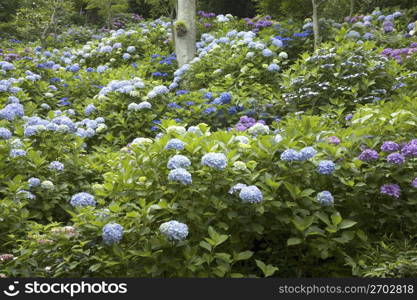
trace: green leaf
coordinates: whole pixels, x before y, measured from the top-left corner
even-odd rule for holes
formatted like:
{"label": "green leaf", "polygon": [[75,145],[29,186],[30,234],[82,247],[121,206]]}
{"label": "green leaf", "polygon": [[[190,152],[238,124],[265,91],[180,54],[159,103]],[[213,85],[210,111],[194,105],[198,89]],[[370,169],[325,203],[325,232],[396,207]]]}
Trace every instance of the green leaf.
{"label": "green leaf", "polygon": [[274,266],[269,264],[267,265],[261,261],[259,260],[255,260],[256,264],[262,271],[265,277],[267,277],[272,276],[275,272],[279,270],[276,266],[275,268]]}
{"label": "green leaf", "polygon": [[234,259],[234,261],[246,260],[252,257],[253,253],[253,252],[248,250],[246,251],[245,251],[235,254]]}
{"label": "green leaf", "polygon": [[351,227],[355,225],[356,223],[357,225],[357,222],[350,220],[343,220],[339,226],[340,229],[346,229]]}
{"label": "green leaf", "polygon": [[294,238],[289,238],[287,241],[287,246],[291,246],[301,244],[302,242],[303,241],[299,238],[298,238],[292,237]]}
{"label": "green leaf", "polygon": [[342,218],[339,212],[336,212],[331,215],[332,223],[336,226],[342,222]]}
{"label": "green leaf", "polygon": [[209,243],[202,241],[199,243],[200,247],[207,249],[209,251],[213,250],[212,249],[212,247]]}

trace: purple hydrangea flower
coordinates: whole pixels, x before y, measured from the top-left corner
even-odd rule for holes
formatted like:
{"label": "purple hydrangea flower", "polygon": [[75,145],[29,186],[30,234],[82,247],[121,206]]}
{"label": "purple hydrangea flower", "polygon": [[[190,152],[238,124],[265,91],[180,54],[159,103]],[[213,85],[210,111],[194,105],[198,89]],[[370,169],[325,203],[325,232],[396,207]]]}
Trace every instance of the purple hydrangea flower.
{"label": "purple hydrangea flower", "polygon": [[404,156],[399,153],[391,153],[391,154],[387,156],[387,160],[389,163],[396,164],[400,164],[404,163],[405,159]]}
{"label": "purple hydrangea flower", "polygon": [[380,191],[381,194],[387,195],[395,198],[399,198],[401,193],[400,187],[396,184],[388,184],[381,186]]}
{"label": "purple hydrangea flower", "polygon": [[400,148],[400,146],[396,143],[391,141],[387,141],[383,143],[381,147],[381,151],[386,152],[394,152],[399,150]]}
{"label": "purple hydrangea flower", "polygon": [[370,149],[366,149],[360,154],[358,158],[362,161],[364,161],[366,162],[378,159],[379,157],[378,153],[374,150]]}

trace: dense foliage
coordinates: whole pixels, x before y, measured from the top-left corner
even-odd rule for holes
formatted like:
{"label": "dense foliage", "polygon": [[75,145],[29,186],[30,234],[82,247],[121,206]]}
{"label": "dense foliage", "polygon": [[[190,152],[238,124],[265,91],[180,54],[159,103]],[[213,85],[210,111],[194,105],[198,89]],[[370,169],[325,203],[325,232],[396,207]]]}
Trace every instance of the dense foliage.
{"label": "dense foliage", "polygon": [[417,29],[412,10],[386,9],[336,20],[324,18],[319,22],[325,42],[314,52],[310,20],[275,19],[268,16],[243,19],[229,15],[199,12],[197,57],[179,69],[174,53],[170,19],[144,20],[136,15],[125,15],[113,30],[99,30],[85,26],[62,29],[62,24],[47,36],[53,40],[53,47],[42,47],[38,38],[34,42],[7,37],[0,41],[0,222],[0,263],[2,276],[85,277],[306,277],[354,276],[407,277],[417,275],[415,259],[417,195],[416,85]]}

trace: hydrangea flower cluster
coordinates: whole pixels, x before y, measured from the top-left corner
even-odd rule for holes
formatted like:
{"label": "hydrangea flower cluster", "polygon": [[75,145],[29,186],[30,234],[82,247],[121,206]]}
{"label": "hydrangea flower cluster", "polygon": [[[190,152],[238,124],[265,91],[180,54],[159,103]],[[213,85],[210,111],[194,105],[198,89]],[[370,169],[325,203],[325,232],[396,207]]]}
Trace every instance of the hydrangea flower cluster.
{"label": "hydrangea flower cluster", "polygon": [[243,186],[240,190],[239,196],[243,203],[259,203],[263,200],[263,196],[261,191],[256,186],[252,185],[253,186]]}
{"label": "hydrangea flower cluster", "polygon": [[186,169],[182,168],[176,168],[171,170],[168,176],[168,180],[170,181],[179,182],[184,185],[187,185],[192,183],[192,177],[191,175]]}
{"label": "hydrangea flower cluster", "polygon": [[120,242],[123,236],[123,231],[124,231],[123,227],[119,224],[115,223],[108,223],[103,227],[102,232],[102,237],[104,242],[108,245],[112,245],[112,244]]}
{"label": "hydrangea flower cluster", "polygon": [[191,166],[191,162],[190,161],[186,156],[180,155],[176,155],[172,157],[169,160],[167,165],[168,169],[176,169],[181,168],[186,169]]}
{"label": "hydrangea flower cluster", "polygon": [[145,87],[145,85],[141,79],[139,78],[134,78],[130,80],[115,80],[111,81],[108,85],[104,87],[100,90],[99,95],[105,96],[106,95],[111,92],[115,92],[125,94],[129,94],[137,89],[141,89]]}
{"label": "hydrangea flower cluster", "polygon": [[400,146],[396,143],[391,141],[387,141],[383,143],[381,147],[381,151],[386,152],[394,152],[399,150],[400,148]]}
{"label": "hydrangea flower cluster", "polygon": [[137,111],[147,109],[151,109],[152,107],[151,103],[147,102],[148,101],[144,101],[138,104],[136,103],[132,103],[128,105],[128,110]]}
{"label": "hydrangea flower cluster", "polygon": [[318,193],[316,198],[320,205],[321,204],[323,206],[332,206],[334,202],[334,199],[332,195],[329,191],[323,191],[319,193]]}
{"label": "hydrangea flower cluster", "polygon": [[248,131],[248,133],[255,135],[264,134],[269,134],[270,130],[268,126],[258,122],[259,123],[257,123],[249,128]]}
{"label": "hydrangea flower cluster", "polygon": [[405,159],[405,157],[399,153],[392,153],[387,156],[387,161],[392,164],[400,164],[404,163]]}
{"label": "hydrangea flower cluster", "polygon": [[380,187],[380,193],[386,195],[396,198],[399,198],[401,194],[401,190],[398,184],[386,184]]}
{"label": "hydrangea flower cluster", "polygon": [[409,157],[417,157],[417,139],[413,139],[415,140],[412,140],[404,146],[403,147],[401,150],[401,152],[404,156]]}
{"label": "hydrangea flower cluster", "polygon": [[40,179],[35,177],[33,177],[29,179],[28,182],[30,188],[38,187],[41,183]]}
{"label": "hydrangea flower cluster", "polygon": [[215,169],[222,170],[227,167],[227,160],[226,156],[222,153],[206,153],[202,158],[201,162],[202,164]]}
{"label": "hydrangea flower cluster", "polygon": [[12,135],[11,131],[9,129],[2,127],[0,129],[0,138],[6,140],[11,139]]}
{"label": "hydrangea flower cluster", "polygon": [[317,167],[317,172],[321,174],[327,175],[332,174],[335,169],[336,166],[333,161],[327,160],[322,160],[324,161],[320,161]]}
{"label": "hydrangea flower cluster", "polygon": [[50,163],[48,167],[50,170],[57,171],[63,171],[64,169],[64,165],[61,163],[57,161],[54,161]]}
{"label": "hydrangea flower cluster", "polygon": [[180,241],[185,240],[189,233],[188,228],[186,224],[178,222],[174,220],[160,224],[159,231],[171,241]]}
{"label": "hydrangea flower cluster", "polygon": [[377,160],[379,157],[378,153],[374,150],[370,149],[366,149],[360,154],[358,158],[362,161],[367,162],[375,160]]}
{"label": "hydrangea flower cluster", "polygon": [[169,140],[165,147],[166,150],[171,150],[169,149],[178,150],[183,150],[185,146],[184,142],[178,139],[172,139],[170,140]]}
{"label": "hydrangea flower cluster", "polygon": [[85,192],[81,192],[76,194],[71,197],[70,204],[74,207],[94,206],[96,205],[96,202],[93,195],[90,194]]}
{"label": "hydrangea flower cluster", "polygon": [[[263,125],[266,123],[263,121],[257,121],[253,118],[246,116],[242,116],[239,121],[235,126],[235,129],[238,131],[245,131],[252,127],[256,124],[258,123]],[[269,132],[269,127],[268,130]]]}

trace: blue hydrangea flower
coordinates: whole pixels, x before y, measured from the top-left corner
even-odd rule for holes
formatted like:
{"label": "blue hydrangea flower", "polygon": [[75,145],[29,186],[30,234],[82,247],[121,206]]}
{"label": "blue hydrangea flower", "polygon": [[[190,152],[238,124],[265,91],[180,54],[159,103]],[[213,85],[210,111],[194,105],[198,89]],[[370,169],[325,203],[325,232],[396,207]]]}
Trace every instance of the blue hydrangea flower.
{"label": "blue hydrangea flower", "polygon": [[262,51],[262,55],[265,57],[269,57],[273,55],[273,52],[269,49],[267,48]]}
{"label": "blue hydrangea flower", "polygon": [[160,225],[159,230],[159,231],[171,241],[180,241],[185,239],[188,235],[189,234],[188,227],[186,224],[178,222],[179,221],[171,220],[173,221],[166,222]]}
{"label": "blue hydrangea flower", "polygon": [[36,196],[30,192],[25,190],[19,190],[17,193],[17,195],[23,195],[24,197],[25,198],[31,200],[37,199],[36,198]]}
{"label": "blue hydrangea flower", "polygon": [[244,203],[259,203],[263,200],[263,196],[261,191],[255,186],[251,185],[253,186],[242,187],[240,191],[239,196]]}
{"label": "blue hydrangea flower", "polygon": [[175,155],[169,159],[167,166],[170,169],[176,169],[180,168],[187,169],[191,164],[190,160],[185,156],[181,155]]}
{"label": "blue hydrangea flower", "polygon": [[151,109],[152,107],[151,103],[147,102],[148,101],[144,101],[138,104],[138,108],[139,110],[146,109]]}
{"label": "blue hydrangea flower", "polygon": [[270,72],[276,72],[280,70],[280,67],[275,63],[273,63],[271,64],[267,67],[267,70]]}
{"label": "blue hydrangea flower", "polygon": [[334,202],[334,199],[332,195],[329,191],[323,191],[319,193],[318,193],[316,198],[319,203],[323,206],[332,206]]}
{"label": "blue hydrangea flower", "polygon": [[89,104],[85,109],[85,115],[87,115],[87,116],[96,111],[96,106],[95,108],[94,104]]}
{"label": "blue hydrangea flower", "polygon": [[335,165],[333,161],[327,160],[322,160],[324,161],[320,161],[317,167],[317,171],[318,173],[327,175],[332,174],[332,173],[335,169],[336,166]]}
{"label": "blue hydrangea flower", "polygon": [[2,127],[0,127],[0,138],[3,139],[7,140],[11,138],[12,136],[12,134],[10,130],[6,128]]}
{"label": "blue hydrangea flower", "polygon": [[304,147],[300,152],[300,159],[303,160],[307,160],[313,158],[317,153],[317,152],[314,148],[310,147]]}
{"label": "blue hydrangea flower", "polygon": [[36,187],[40,185],[41,183],[40,179],[35,177],[33,177],[29,179],[28,182],[30,188]]}
{"label": "blue hydrangea flower", "polygon": [[239,183],[230,188],[229,193],[229,194],[233,194],[237,192],[240,192],[244,187],[248,187],[246,186],[248,185]]}
{"label": "blue hydrangea flower", "polygon": [[82,192],[76,194],[71,197],[70,203],[73,207],[88,206],[95,206],[96,204],[95,200],[93,195],[92,195],[88,193]]}
{"label": "blue hydrangea flower", "polygon": [[179,182],[183,184],[183,185],[187,185],[192,183],[192,177],[191,175],[186,169],[182,168],[178,168],[171,170],[168,176],[168,180],[170,181]]}
{"label": "blue hydrangea flower", "polygon": [[129,46],[126,51],[129,53],[131,53],[135,51],[136,50],[134,46]]}
{"label": "blue hydrangea flower", "polygon": [[21,149],[12,149],[10,152],[10,157],[14,158],[19,157],[26,156],[26,154],[27,154],[25,150]]}
{"label": "blue hydrangea flower", "polygon": [[280,159],[284,161],[295,161],[300,160],[300,153],[293,149],[287,149],[281,154]]}
{"label": "blue hydrangea flower", "polygon": [[201,162],[202,164],[212,168],[221,170],[225,168],[227,165],[227,160],[226,156],[222,153],[208,153],[203,156]]}
{"label": "blue hydrangea flower", "polygon": [[114,223],[108,223],[103,227],[102,232],[102,237],[105,244],[109,245],[120,242],[123,236],[123,228],[120,224]]}
{"label": "blue hydrangea flower", "polygon": [[181,140],[177,139],[172,139],[166,144],[165,149],[167,150],[171,149],[176,150],[183,150],[185,145]]}
{"label": "blue hydrangea flower", "polygon": [[58,171],[63,171],[64,169],[64,165],[61,163],[57,161],[54,161],[50,163],[48,168],[51,170]]}

